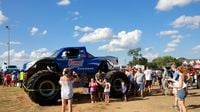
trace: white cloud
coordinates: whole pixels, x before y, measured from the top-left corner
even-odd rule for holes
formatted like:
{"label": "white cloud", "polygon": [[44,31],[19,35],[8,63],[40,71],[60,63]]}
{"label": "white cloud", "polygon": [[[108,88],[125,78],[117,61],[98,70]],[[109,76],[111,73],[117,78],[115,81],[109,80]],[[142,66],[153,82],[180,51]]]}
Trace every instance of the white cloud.
{"label": "white cloud", "polygon": [[48,31],[46,30],[45,29],[42,33],[42,35],[46,35]]}
{"label": "white cloud", "polygon": [[[18,67],[22,68],[23,64],[30,61],[33,61],[40,58],[50,56],[51,52],[47,51],[49,50],[45,48],[39,48],[41,49],[31,51],[31,53],[27,53],[23,50],[21,51],[17,51],[13,49],[10,50],[10,63],[13,64],[18,65]],[[7,63],[7,60],[8,52],[6,51],[4,52],[0,55],[0,64],[6,61]]]}
{"label": "white cloud", "polygon": [[[14,41],[10,41],[10,44],[13,45],[20,45],[21,43],[22,42]],[[7,43],[0,42],[0,46],[7,46],[9,44]]]}
{"label": "white cloud", "polygon": [[75,21],[80,19],[82,16],[81,16],[79,11],[75,11],[73,12],[69,12],[69,16],[65,19],[70,21],[72,20]]}
{"label": "white cloud", "polygon": [[98,49],[101,50],[113,51],[121,51],[127,49],[135,48],[136,47],[139,40],[141,36],[142,32],[143,31],[138,30],[134,30],[130,32],[123,31],[119,32],[116,38],[110,41],[109,43],[99,47]]}
{"label": "white cloud", "polygon": [[74,30],[82,32],[91,32],[95,30],[91,27],[86,26],[86,27],[75,26],[74,29]]}
{"label": "white cloud", "polygon": [[191,49],[196,53],[200,53],[200,44],[198,45],[197,45]]}
{"label": "white cloud", "polygon": [[172,43],[168,43],[167,46],[168,47],[173,47],[174,48],[178,46],[178,44],[171,42]]}
{"label": "white cloud", "polygon": [[166,53],[168,53],[176,51],[176,48],[172,47],[168,47],[163,51]]}
{"label": "white cloud", "polygon": [[[90,42],[98,42],[99,40],[108,39],[106,38],[111,38],[112,36],[112,29],[106,27],[104,28],[98,28],[96,29],[92,32],[85,33],[79,40],[79,42],[83,43]],[[87,30],[88,32],[88,29]]]}
{"label": "white cloud", "polygon": [[22,42],[14,41],[10,41],[10,44],[13,45],[20,45],[21,43]]}
{"label": "white cloud", "polygon": [[73,37],[79,37],[81,35],[77,32],[73,32]]}
{"label": "white cloud", "polygon": [[180,45],[178,44],[182,41],[180,40],[183,39],[182,35],[172,35],[171,37],[173,40],[167,44],[167,46],[165,50],[163,51],[166,53],[168,53],[176,51],[176,48]]}
{"label": "white cloud", "polygon": [[104,40],[110,40],[110,42],[108,43],[98,47],[99,50],[116,51],[121,51],[126,49],[130,49],[136,47],[137,44],[141,36],[142,32],[143,31],[137,30],[137,29],[130,32],[122,31],[117,34],[113,34],[112,29],[107,27],[101,28],[97,28],[95,29],[91,27],[86,26],[86,27],[75,26],[74,29],[75,31],[73,37],[80,37],[79,42],[83,43],[92,42],[96,42]]}
{"label": "white cloud", "polygon": [[162,36],[168,36],[172,39],[167,45],[163,52],[168,53],[176,51],[177,47],[178,47],[180,42],[181,42],[181,39],[183,39],[183,36],[179,34],[179,31],[175,30],[165,30],[167,31],[162,31],[157,34],[157,35]]}
{"label": "white cloud", "polygon": [[182,15],[184,16],[181,16],[178,18],[173,22],[170,24],[175,28],[187,27],[190,28],[199,28],[200,26],[200,16],[188,16]]}
{"label": "white cloud", "polygon": [[31,35],[35,35],[38,31],[38,28],[36,27],[32,27],[31,32],[30,30]]}
{"label": "white cloud", "polygon": [[178,44],[176,43],[180,43],[181,39],[182,38],[176,38],[172,40],[171,43]]}
{"label": "white cloud", "polygon": [[172,9],[177,6],[181,7],[184,6],[191,4],[191,3],[199,1],[200,0],[159,0],[156,6],[156,9],[160,11],[168,11]]}
{"label": "white cloud", "polygon": [[3,14],[3,13],[0,9],[0,25],[4,23],[8,18],[4,15]]}
{"label": "white cloud", "polygon": [[149,62],[150,61],[151,61],[159,56],[159,54],[154,52],[153,53],[153,48],[151,47],[147,47],[149,48],[145,48],[144,51],[143,57],[147,58]]}
{"label": "white cloud", "polygon": [[168,30],[164,31],[159,32],[159,34],[157,35],[162,36],[169,36],[174,35],[180,33],[176,30]]}
{"label": "white cloud", "polygon": [[30,53],[30,58],[34,60],[37,59],[41,58],[42,57],[46,57],[51,55],[51,54],[48,50],[47,48],[40,48],[40,49],[33,51]]}
{"label": "white cloud", "polygon": [[[28,55],[26,55],[24,50],[18,52],[13,49],[11,49],[10,52],[10,64],[14,64],[19,66],[17,67],[22,67],[23,63],[24,63],[28,61],[27,58],[28,60]],[[6,61],[7,63],[7,60],[8,52],[7,51],[3,52],[0,56],[0,62],[2,63]]]}
{"label": "white cloud", "polygon": [[61,0],[56,4],[60,5],[64,5],[62,6],[66,5],[65,6],[70,4],[71,3],[70,0]]}
{"label": "white cloud", "polygon": [[36,27],[32,27],[31,31],[30,32],[32,36],[36,35],[39,36],[43,36],[47,34],[48,32],[48,30],[42,30],[44,31],[38,30],[40,29]]}

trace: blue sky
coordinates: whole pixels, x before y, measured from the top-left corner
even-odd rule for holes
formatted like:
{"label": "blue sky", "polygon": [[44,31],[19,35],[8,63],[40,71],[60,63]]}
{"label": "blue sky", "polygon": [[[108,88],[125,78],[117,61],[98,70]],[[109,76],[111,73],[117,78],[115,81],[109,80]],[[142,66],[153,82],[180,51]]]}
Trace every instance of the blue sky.
{"label": "blue sky", "polygon": [[7,47],[8,33],[5,27],[7,24],[10,28],[11,48],[11,63],[20,66],[25,62],[37,59],[51,54],[58,48],[70,46],[86,46],[88,51],[89,52],[96,56],[101,56],[110,55],[118,57],[121,65],[127,63],[132,58],[127,55],[128,49],[131,49],[141,47],[143,56],[151,60],[159,56],[163,56],[170,55],[176,57],[182,57],[199,59],[200,47],[200,0],[0,0],[0,64],[7,60]]}

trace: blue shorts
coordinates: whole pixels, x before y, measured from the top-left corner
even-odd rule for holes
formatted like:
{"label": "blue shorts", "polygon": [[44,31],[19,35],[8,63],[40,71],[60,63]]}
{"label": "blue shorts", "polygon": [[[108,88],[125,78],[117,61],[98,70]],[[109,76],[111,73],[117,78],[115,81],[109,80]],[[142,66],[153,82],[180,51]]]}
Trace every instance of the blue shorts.
{"label": "blue shorts", "polygon": [[138,88],[141,90],[145,89],[144,88],[144,83],[137,83]]}
{"label": "blue shorts", "polygon": [[177,96],[180,101],[182,101],[186,98],[187,94],[186,90],[183,88],[177,91]]}

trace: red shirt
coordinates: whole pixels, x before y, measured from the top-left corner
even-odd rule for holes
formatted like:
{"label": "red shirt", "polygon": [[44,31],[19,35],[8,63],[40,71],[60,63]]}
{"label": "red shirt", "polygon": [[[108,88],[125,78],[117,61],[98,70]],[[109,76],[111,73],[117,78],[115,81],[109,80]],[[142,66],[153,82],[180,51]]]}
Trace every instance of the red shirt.
{"label": "red shirt", "polygon": [[11,80],[11,78],[10,74],[6,74],[6,80],[9,81]]}

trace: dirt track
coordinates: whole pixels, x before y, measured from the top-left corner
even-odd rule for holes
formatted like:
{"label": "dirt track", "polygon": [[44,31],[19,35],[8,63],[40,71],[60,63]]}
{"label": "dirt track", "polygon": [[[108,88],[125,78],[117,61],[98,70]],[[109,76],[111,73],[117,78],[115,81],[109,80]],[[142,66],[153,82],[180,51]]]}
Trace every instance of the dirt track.
{"label": "dirt track", "polygon": [[[173,100],[173,96],[163,96],[159,93],[157,93],[154,89],[154,92],[152,96],[147,96],[142,99],[139,97],[129,97],[129,101],[127,102],[123,102],[119,99],[111,99],[111,103],[107,105],[103,102],[98,102],[95,104],[91,104],[88,96],[82,96],[84,95],[79,96],[79,100],[78,101],[74,101],[73,107],[73,111],[76,112],[175,112],[172,108]],[[61,106],[60,104],[51,106],[39,106],[39,105],[32,102],[27,95],[22,89],[15,87],[4,88],[0,87],[0,112],[52,112],[60,112]],[[186,104],[187,106],[188,112],[200,112],[200,89],[189,89],[189,94],[186,100]]]}

